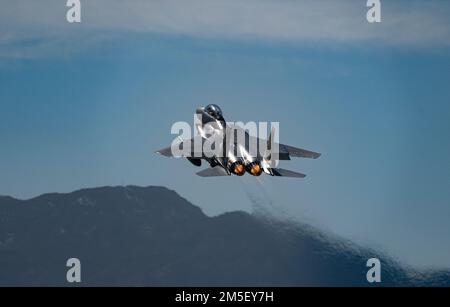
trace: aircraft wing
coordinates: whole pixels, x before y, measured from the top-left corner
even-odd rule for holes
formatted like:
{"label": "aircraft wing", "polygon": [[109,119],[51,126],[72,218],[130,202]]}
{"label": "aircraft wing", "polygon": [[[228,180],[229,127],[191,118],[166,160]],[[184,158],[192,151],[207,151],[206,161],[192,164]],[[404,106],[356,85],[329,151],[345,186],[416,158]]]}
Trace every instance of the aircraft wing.
{"label": "aircraft wing", "polygon": [[[322,154],[315,152],[295,147],[289,145],[274,143],[274,149],[278,146],[279,150],[278,160],[290,160],[290,157],[296,157],[318,159]],[[245,141],[246,145],[251,144],[258,144],[267,143],[267,140],[252,136],[249,135],[247,131],[243,131],[242,127],[235,125],[229,125],[230,130],[226,133],[235,133],[234,144],[237,145],[238,141],[236,135],[235,129],[239,133],[245,133]]]}
{"label": "aircraft wing", "polygon": [[227,173],[225,169],[220,166],[217,166],[213,168],[208,168],[196,173],[198,176],[205,177],[213,177],[223,176],[227,176],[231,175]]}
{"label": "aircraft wing", "polygon": [[301,173],[299,173],[292,171],[280,168],[272,168],[273,175],[276,176],[288,177],[295,178],[302,178],[306,177],[306,175]]}
{"label": "aircraft wing", "polygon": [[292,146],[281,144],[279,144],[280,152],[281,153],[288,153],[290,157],[295,157],[310,158],[315,159],[320,158],[321,154],[316,152],[310,151],[304,149],[298,148]]}
{"label": "aircraft wing", "polygon": [[[198,144],[203,144],[203,140],[201,136],[199,135],[198,135],[193,138],[184,140],[180,140],[176,145],[178,149],[182,150],[185,148],[189,148],[189,150],[186,150],[186,154],[180,156],[183,157],[194,157],[199,158],[203,157],[202,149],[202,146],[200,146],[200,152],[196,153],[194,146],[194,142],[199,141],[197,142],[201,142]],[[171,146],[164,148],[157,151],[155,152],[164,156],[169,157],[174,157],[173,153],[172,148]]]}
{"label": "aircraft wing", "polygon": [[157,151],[155,152],[157,153],[167,157],[173,157],[172,151],[170,146],[165,148],[164,148]]}
{"label": "aircraft wing", "polygon": [[[279,151],[278,160],[290,160],[290,157],[296,157],[317,159],[322,154],[315,152],[283,144],[279,144],[275,143],[274,148],[278,145]],[[199,134],[193,138],[185,140],[181,140],[174,146],[178,146],[177,148],[181,150],[187,148],[186,153],[181,157],[194,157],[199,158],[204,157],[202,150],[204,140]],[[245,130],[245,142],[247,145],[252,143],[256,144],[260,144],[262,142],[266,143],[268,141],[263,139],[248,135],[248,134]],[[173,157],[172,149],[170,146],[157,151],[156,152],[167,157]],[[234,133],[234,129],[235,130],[243,129],[237,126],[233,126],[227,133]],[[196,144],[201,144],[198,149],[201,152],[195,152],[194,142],[199,142]],[[234,140],[234,144],[236,147],[238,141],[236,136]]]}

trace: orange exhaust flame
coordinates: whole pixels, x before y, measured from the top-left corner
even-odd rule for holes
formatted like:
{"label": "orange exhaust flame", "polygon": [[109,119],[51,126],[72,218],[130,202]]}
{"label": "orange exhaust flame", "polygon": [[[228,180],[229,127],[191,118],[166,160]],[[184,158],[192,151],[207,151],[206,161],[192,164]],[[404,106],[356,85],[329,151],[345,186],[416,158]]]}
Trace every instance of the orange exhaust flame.
{"label": "orange exhaust flame", "polygon": [[243,176],[245,173],[245,169],[243,165],[241,164],[237,164],[234,168],[234,173],[239,176]]}
{"label": "orange exhaust flame", "polygon": [[253,176],[260,176],[262,172],[262,169],[260,165],[258,164],[256,164],[251,167],[250,172]]}

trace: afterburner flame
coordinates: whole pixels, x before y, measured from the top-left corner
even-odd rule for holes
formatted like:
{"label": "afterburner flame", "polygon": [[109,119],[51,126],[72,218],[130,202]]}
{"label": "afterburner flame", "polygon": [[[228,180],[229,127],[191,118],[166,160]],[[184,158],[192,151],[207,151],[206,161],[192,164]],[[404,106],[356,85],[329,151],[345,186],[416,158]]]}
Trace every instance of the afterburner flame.
{"label": "afterburner flame", "polygon": [[259,164],[255,164],[251,167],[250,172],[253,176],[260,176],[262,172],[262,169],[260,165]]}
{"label": "afterburner flame", "polygon": [[237,164],[234,168],[234,173],[239,176],[243,176],[245,173],[245,167],[241,164]]}

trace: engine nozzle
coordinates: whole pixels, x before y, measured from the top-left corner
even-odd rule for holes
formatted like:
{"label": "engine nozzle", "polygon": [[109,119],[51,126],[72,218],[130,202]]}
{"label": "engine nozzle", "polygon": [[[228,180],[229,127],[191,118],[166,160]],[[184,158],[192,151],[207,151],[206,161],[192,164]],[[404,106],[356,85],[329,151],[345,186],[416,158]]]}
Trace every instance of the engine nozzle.
{"label": "engine nozzle", "polygon": [[245,167],[241,164],[236,164],[234,167],[233,171],[235,174],[239,176],[243,176],[245,173]]}
{"label": "engine nozzle", "polygon": [[248,170],[249,173],[254,176],[260,176],[263,170],[260,164],[258,163],[253,163],[249,165],[247,170]]}
{"label": "engine nozzle", "polygon": [[238,176],[242,176],[244,175],[246,170],[245,171],[245,166],[240,161],[236,161],[236,162],[230,164],[229,166],[229,170],[233,173]]}

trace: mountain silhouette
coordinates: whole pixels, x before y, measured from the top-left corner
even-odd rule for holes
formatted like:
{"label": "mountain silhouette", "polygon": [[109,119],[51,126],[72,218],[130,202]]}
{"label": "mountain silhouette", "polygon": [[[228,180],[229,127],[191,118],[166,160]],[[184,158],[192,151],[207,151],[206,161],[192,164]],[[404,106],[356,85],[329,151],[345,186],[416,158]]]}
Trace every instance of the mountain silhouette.
{"label": "mountain silhouette", "polygon": [[[74,286],[66,281],[66,261],[70,258],[78,258],[81,262],[81,286],[340,286],[420,286],[427,285],[450,286],[450,272],[421,272],[408,270],[386,256],[324,233],[307,225],[283,221],[244,212],[230,212],[212,218],[173,191],[163,187],[146,187],[128,186],[85,189],[65,194],[47,194],[28,200],[19,200],[9,197],[0,196],[0,286],[22,285],[31,286]],[[367,260],[374,257],[381,259],[381,284],[371,284],[366,281]]]}

